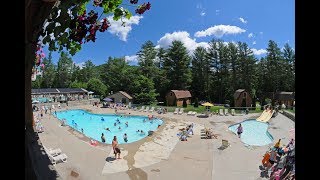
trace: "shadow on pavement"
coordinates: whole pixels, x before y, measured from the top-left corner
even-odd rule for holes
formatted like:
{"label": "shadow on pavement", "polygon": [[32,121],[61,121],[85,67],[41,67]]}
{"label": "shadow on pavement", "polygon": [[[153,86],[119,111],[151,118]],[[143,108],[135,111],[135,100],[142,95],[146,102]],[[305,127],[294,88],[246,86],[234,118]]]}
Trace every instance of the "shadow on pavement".
{"label": "shadow on pavement", "polygon": [[59,175],[49,159],[49,158],[45,151],[37,134],[32,130],[34,129],[28,130],[29,129],[25,130],[25,179],[40,180],[46,179],[47,180],[56,180],[56,179],[60,180],[62,179],[60,175]]}
{"label": "shadow on pavement", "polygon": [[107,157],[106,160],[108,162],[116,160],[116,158],[114,157]]}

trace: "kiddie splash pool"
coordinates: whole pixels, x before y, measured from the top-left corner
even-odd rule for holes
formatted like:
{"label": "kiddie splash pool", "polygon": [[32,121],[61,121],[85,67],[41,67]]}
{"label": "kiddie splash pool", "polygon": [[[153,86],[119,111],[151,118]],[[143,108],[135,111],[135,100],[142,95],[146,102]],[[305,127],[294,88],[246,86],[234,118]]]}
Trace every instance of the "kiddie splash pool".
{"label": "kiddie splash pool", "polygon": [[[241,124],[243,128],[243,132],[241,135],[241,140],[246,144],[256,146],[262,146],[267,145],[273,142],[273,138],[271,134],[268,131],[268,123],[261,122],[254,119],[247,119],[249,120],[242,121]],[[233,133],[237,134],[237,128],[239,125],[239,123],[229,126],[229,131],[230,129]]]}

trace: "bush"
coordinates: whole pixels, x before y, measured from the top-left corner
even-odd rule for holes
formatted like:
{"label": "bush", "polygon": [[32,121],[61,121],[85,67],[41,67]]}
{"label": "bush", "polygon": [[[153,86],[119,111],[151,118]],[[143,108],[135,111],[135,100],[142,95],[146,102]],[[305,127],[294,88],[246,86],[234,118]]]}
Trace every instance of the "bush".
{"label": "bush", "polygon": [[272,100],[268,98],[265,99],[265,104],[267,105],[271,104]]}

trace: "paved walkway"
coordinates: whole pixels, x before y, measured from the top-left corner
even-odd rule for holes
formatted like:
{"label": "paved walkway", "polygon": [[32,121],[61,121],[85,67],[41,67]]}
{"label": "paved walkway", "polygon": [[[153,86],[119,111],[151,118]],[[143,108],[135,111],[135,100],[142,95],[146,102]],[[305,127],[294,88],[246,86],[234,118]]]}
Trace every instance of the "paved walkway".
{"label": "paved walkway", "polygon": [[[257,117],[261,114],[252,114],[241,116],[218,116],[214,115],[208,118],[199,118],[194,116],[180,115],[174,115],[171,113],[159,115],[154,112],[153,114],[164,119],[164,125],[150,137],[147,137],[140,141],[124,145],[119,145],[122,149],[122,159],[116,161],[109,145],[104,144],[94,147],[89,144],[89,139],[78,132],[73,130],[68,127],[61,127],[59,121],[51,115],[46,114],[41,122],[45,128],[45,132],[39,134],[40,139],[45,146],[49,148],[60,148],[68,157],[68,162],[64,163],[58,163],[55,167],[63,179],[84,179],[88,180],[113,179],[143,180],[152,179],[181,179],[185,180],[198,179],[208,180],[213,179],[261,179],[259,167],[263,155],[269,146],[257,147],[245,147],[238,137],[228,130],[229,125],[248,119]],[[270,120],[269,131],[275,139],[288,137],[289,130],[294,127],[294,122],[280,114]],[[194,135],[185,142],[179,141],[176,135],[179,128],[184,127],[191,122],[195,123],[195,130]],[[212,127],[218,136],[218,139],[200,139],[200,131],[205,127]],[[114,110],[106,108],[99,108],[88,105],[73,107],[75,109],[79,108],[88,110],[95,113],[114,113]],[[228,139],[232,146],[222,150],[217,149],[221,146],[221,139]],[[136,115],[148,115],[149,113],[127,110],[123,110],[122,113],[130,113]],[[283,143],[287,143],[288,139],[283,139]]]}

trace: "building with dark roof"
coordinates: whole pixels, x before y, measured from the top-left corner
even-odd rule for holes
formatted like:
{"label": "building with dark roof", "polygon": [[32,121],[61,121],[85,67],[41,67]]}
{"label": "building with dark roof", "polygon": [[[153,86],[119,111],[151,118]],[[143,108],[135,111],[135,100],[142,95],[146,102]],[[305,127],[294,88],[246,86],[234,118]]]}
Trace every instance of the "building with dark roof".
{"label": "building with dark roof", "polygon": [[132,103],[133,98],[127,93],[123,91],[119,91],[115,93],[108,96],[106,97],[112,99],[112,102],[116,103],[120,103],[127,104],[130,102]]}
{"label": "building with dark roof", "polygon": [[282,91],[275,93],[274,97],[275,101],[277,101],[280,105],[284,104],[287,105],[285,106],[289,108],[293,106],[294,106],[295,97],[295,93],[293,92],[287,92]]}
{"label": "building with dark roof", "polygon": [[168,107],[169,106],[182,106],[183,104],[184,99],[188,105],[189,104],[191,103],[191,96],[192,98],[190,91],[186,90],[170,90],[166,95],[166,99]]}
{"label": "building with dark roof", "polygon": [[69,101],[73,101],[77,100],[88,99],[88,91],[82,88],[41,88],[39,89],[32,89],[31,94],[33,100],[37,100],[41,102],[50,102]]}
{"label": "building with dark roof", "polygon": [[234,107],[251,107],[252,103],[252,99],[249,93],[244,89],[239,89],[235,91],[234,96]]}

